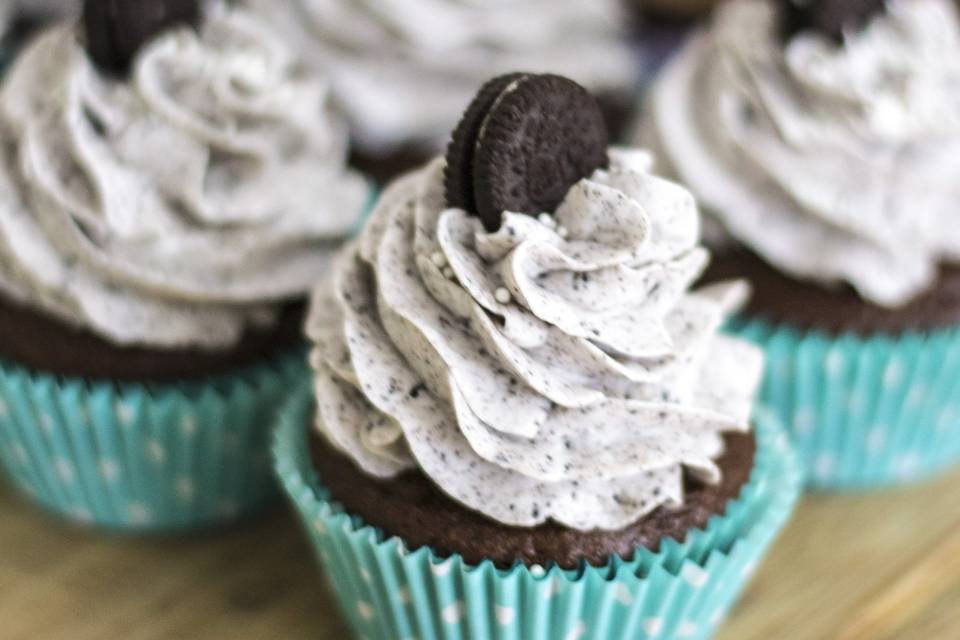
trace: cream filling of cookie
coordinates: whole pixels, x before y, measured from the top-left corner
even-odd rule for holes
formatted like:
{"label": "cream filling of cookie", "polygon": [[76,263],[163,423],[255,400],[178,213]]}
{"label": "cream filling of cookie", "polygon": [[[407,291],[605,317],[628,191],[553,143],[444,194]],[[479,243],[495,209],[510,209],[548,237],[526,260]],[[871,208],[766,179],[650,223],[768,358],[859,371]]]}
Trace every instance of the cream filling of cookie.
{"label": "cream filling of cookie", "polygon": [[827,284],[849,282],[867,300],[882,306],[901,306],[933,284],[939,262],[960,260],[960,226],[955,223],[960,197],[960,27],[952,0],[890,0],[887,13],[877,17],[860,33],[849,34],[843,47],[813,34],[801,34],[784,47],[778,34],[774,6],[762,0],[734,0],[719,10],[712,28],[691,41],[656,85],[643,137],[668,163],[667,169],[687,185],[733,237],[785,272]]}
{"label": "cream filling of cookie", "polygon": [[303,76],[281,41],[249,14],[214,5],[200,34],[186,28],[161,36],[143,49],[128,80],[119,81],[102,75],[85,54],[73,27],[57,27],[41,35],[21,55],[3,83],[0,107],[4,146],[0,159],[0,291],[121,344],[218,348],[235,344],[247,325],[273,322],[278,302],[307,294],[341,238],[349,233],[365,207],[370,188],[360,176],[345,170],[346,129],[329,111],[327,85]]}
{"label": "cream filling of cookie", "polygon": [[384,479],[418,466],[450,497],[507,525],[534,526],[550,519],[580,530],[622,528],[662,505],[682,505],[684,467],[711,483],[720,480],[715,460],[723,451],[722,433],[747,430],[762,367],[762,354],[747,344],[718,334],[722,322],[746,296],[746,284],[733,282],[689,292],[709,258],[699,244],[698,212],[689,192],[649,173],[650,156],[637,151],[611,150],[611,166],[573,185],[560,207],[537,218],[506,212],[500,230],[489,234],[478,219],[445,204],[442,158],[397,182],[385,192],[360,238],[338,255],[329,279],[316,289],[307,328],[312,341],[321,434],[368,473]]}
{"label": "cream filling of cookie", "polygon": [[479,86],[491,78],[516,71],[560,73],[595,91],[633,92],[638,59],[624,38],[629,22],[620,0],[503,0],[496,2],[452,0],[291,0],[281,3],[271,0],[243,0],[299,44],[305,58],[331,77],[339,99],[343,102],[360,145],[376,152],[410,143],[438,151],[447,141],[437,133],[451,131]]}

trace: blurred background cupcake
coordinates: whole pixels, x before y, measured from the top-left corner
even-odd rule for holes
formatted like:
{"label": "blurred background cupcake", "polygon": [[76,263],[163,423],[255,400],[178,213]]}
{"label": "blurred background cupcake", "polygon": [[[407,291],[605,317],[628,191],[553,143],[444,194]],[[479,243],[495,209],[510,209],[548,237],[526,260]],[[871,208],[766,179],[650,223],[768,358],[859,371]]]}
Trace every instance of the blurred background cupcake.
{"label": "blurred background cupcake", "polygon": [[801,484],[785,431],[752,406],[762,367],[760,350],[717,332],[728,313],[744,299],[746,285],[734,281],[691,292],[709,257],[698,243],[699,215],[689,192],[649,173],[650,157],[641,151],[609,149],[600,107],[581,86],[558,76],[511,74],[487,83],[464,115],[446,155],[396,181],[385,191],[360,237],[339,254],[331,274],[315,291],[307,330],[313,342],[314,389],[295,399],[278,432],[277,471],[303,520],[354,631],[359,637],[478,638],[563,638],[708,637],[719,624],[791,511]]}
{"label": "blurred background cupcake", "polygon": [[614,128],[626,122],[641,67],[639,59],[628,43],[629,23],[626,6],[619,0],[513,0],[477,3],[454,0],[407,0],[402,2],[375,0],[243,0],[298,47],[306,62],[331,78],[337,97],[349,117],[359,166],[384,181],[429,159],[445,145],[444,133],[452,129],[476,88],[489,77],[518,69],[566,74],[599,94]]}
{"label": "blurred background cupcake", "polygon": [[875,0],[806,2],[735,0],[719,8],[712,26],[689,43],[657,84],[650,101],[642,136],[658,153],[668,171],[688,184],[714,218],[713,243],[721,249],[710,278],[749,277],[756,287],[752,303],[734,329],[766,347],[770,366],[762,397],[791,426],[816,487],[860,487],[894,483],[930,474],[960,457],[960,258],[960,228],[955,221],[960,179],[960,23],[951,0]]}
{"label": "blurred background cupcake", "polygon": [[329,112],[327,87],[320,78],[301,74],[281,41],[258,18],[215,2],[202,12],[198,3],[180,0],[113,2],[87,1],[81,28],[67,22],[39,34],[17,57],[0,90],[0,388],[0,459],[17,486],[48,508],[78,520],[131,530],[181,529],[220,523],[244,515],[272,495],[266,452],[267,431],[287,390],[306,368],[301,339],[302,298],[327,267],[333,249],[356,225],[370,196],[367,181],[346,169],[346,126]]}

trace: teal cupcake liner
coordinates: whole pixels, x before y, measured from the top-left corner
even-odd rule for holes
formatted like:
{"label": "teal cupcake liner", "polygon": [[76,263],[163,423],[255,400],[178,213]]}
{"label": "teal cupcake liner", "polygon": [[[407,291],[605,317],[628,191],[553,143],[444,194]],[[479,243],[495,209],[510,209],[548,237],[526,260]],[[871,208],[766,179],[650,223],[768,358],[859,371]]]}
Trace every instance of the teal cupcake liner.
{"label": "teal cupcake liner", "polygon": [[656,552],[640,548],[631,561],[615,557],[604,567],[585,566],[576,570],[518,564],[507,571],[496,568],[489,560],[471,567],[458,555],[443,559],[426,547],[410,553],[402,539],[387,536],[344,512],[340,505],[331,501],[310,461],[306,435],[314,403],[307,392],[297,395],[281,418],[274,447],[275,468],[303,523],[345,617],[358,639],[466,640],[476,638],[495,640],[578,640],[708,638],[714,634],[794,508],[802,485],[802,473],[786,434],[773,417],[760,413],[757,420],[758,452],[752,479],[723,515],[714,516],[703,530],[691,531],[684,542],[666,540]]}
{"label": "teal cupcake liner", "polygon": [[0,360],[0,463],[15,486],[47,510],[79,523],[126,532],[172,532],[222,525],[248,515],[279,496],[270,463],[270,434],[290,389],[309,377],[304,351],[300,347],[269,362],[233,374],[171,384],[124,384],[55,377]]}
{"label": "teal cupcake liner", "polygon": [[767,353],[767,372],[761,393],[761,401],[791,432],[812,488],[828,490],[867,489],[908,483],[934,474],[960,460],[960,328],[892,336],[882,335],[860,337],[850,334],[833,337],[820,332],[804,332],[760,320],[743,318],[734,322],[729,331],[761,346]]}

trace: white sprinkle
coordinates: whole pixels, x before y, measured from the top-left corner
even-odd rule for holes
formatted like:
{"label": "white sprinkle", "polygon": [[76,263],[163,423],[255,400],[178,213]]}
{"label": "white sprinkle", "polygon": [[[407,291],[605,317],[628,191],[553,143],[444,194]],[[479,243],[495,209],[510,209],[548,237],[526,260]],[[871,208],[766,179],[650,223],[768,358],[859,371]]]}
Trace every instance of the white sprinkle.
{"label": "white sprinkle", "polygon": [[550,214],[546,213],[541,213],[538,217],[539,222],[545,226],[552,228],[556,227],[556,222],[554,218]]}
{"label": "white sprinkle", "polygon": [[569,237],[569,232],[567,228],[563,226],[558,226],[557,231],[558,234],[561,238],[566,239]]}
{"label": "white sprinkle", "polygon": [[512,299],[510,292],[504,287],[500,287],[495,290],[494,296],[496,300],[501,304],[505,305],[510,303]]}
{"label": "white sprinkle", "polygon": [[441,269],[447,266],[447,260],[444,254],[438,251],[431,254],[431,262],[437,267]]}
{"label": "white sprinkle", "polygon": [[454,279],[455,275],[451,267],[445,267],[442,271],[442,275],[446,278],[450,280]]}

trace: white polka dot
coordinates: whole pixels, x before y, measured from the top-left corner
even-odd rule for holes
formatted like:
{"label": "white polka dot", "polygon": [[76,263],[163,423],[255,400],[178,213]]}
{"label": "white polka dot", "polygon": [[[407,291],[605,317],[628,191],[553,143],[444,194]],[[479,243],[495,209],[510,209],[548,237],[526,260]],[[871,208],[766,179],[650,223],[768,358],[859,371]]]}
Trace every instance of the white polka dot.
{"label": "white polka dot", "polygon": [[442,610],[442,617],[445,623],[453,625],[461,622],[465,612],[465,604],[461,601],[449,605]]}
{"label": "white polka dot", "polygon": [[883,378],[883,385],[888,390],[899,386],[903,378],[904,373],[902,364],[897,360],[891,360],[884,369]]}
{"label": "white polka dot", "polygon": [[686,564],[681,571],[681,576],[687,583],[696,588],[702,587],[707,583],[709,576],[705,570],[695,565]]}
{"label": "white polka dot", "polygon": [[180,499],[187,502],[191,502],[195,497],[195,488],[191,479],[187,477],[181,477],[176,480],[176,493]]}
{"label": "white polka dot", "polygon": [[357,609],[358,613],[362,619],[367,620],[371,620],[374,616],[375,612],[372,605],[370,603],[363,601],[357,602]]}
{"label": "white polka dot", "polygon": [[649,618],[643,621],[643,627],[646,633],[650,637],[655,637],[659,635],[663,628],[663,620],[660,618]]}
{"label": "white polka dot", "polygon": [[55,460],[55,469],[58,477],[64,484],[71,484],[74,479],[74,470],[72,464],[63,458],[59,458]]}
{"label": "white polka dot", "polygon": [[866,444],[868,453],[875,454],[880,452],[886,444],[887,436],[886,434],[887,430],[885,426],[877,426],[872,428],[868,434]]}
{"label": "white polka dot", "polygon": [[147,452],[148,456],[153,463],[157,465],[162,465],[166,460],[166,453],[165,449],[161,443],[155,440],[151,440],[147,442]]}
{"label": "white polka dot", "polygon": [[614,600],[626,606],[632,605],[634,601],[634,598],[628,587],[622,583],[617,583],[615,587]]}
{"label": "white polka dot", "polygon": [[327,532],[327,528],[325,522],[319,518],[313,521],[313,528],[315,532],[321,535],[325,535]]}
{"label": "white polka dot", "polygon": [[677,630],[677,638],[691,638],[696,636],[699,630],[698,625],[690,620],[684,620],[679,626]]}
{"label": "white polka dot", "polygon": [[121,426],[126,427],[132,425],[135,416],[134,413],[134,409],[123,401],[117,401],[115,404],[115,415],[117,420]]}
{"label": "white polka dot", "polygon": [[548,600],[559,594],[563,588],[563,577],[555,576],[543,584],[546,584],[543,594],[543,599]]}
{"label": "white polka dot", "polygon": [[101,476],[103,480],[109,483],[115,482],[119,475],[119,466],[113,459],[107,458],[101,458],[98,464],[100,476]]}
{"label": "white polka dot", "polygon": [[128,507],[128,518],[129,522],[135,525],[144,525],[150,522],[152,516],[146,506],[141,503],[131,503]]}
{"label": "white polka dot", "polygon": [[452,568],[453,562],[452,560],[447,560],[439,564],[431,565],[431,571],[435,576],[442,577],[447,576],[450,572]]}
{"label": "white polka dot", "polygon": [[908,452],[896,458],[893,463],[895,473],[900,477],[906,479],[913,477],[919,471],[920,463],[920,456],[914,452]]}
{"label": "white polka dot", "polygon": [[920,407],[926,398],[927,394],[927,388],[922,385],[915,385],[910,390],[907,396],[906,401],[907,406],[914,409]]}
{"label": "white polka dot", "polygon": [[408,605],[412,602],[412,600],[409,587],[402,587],[397,594],[397,599],[401,604]]}
{"label": "white polka dot", "polygon": [[831,376],[836,376],[841,373],[844,363],[844,357],[839,351],[833,350],[827,356],[825,366],[827,374]]}
{"label": "white polka dot", "polygon": [[585,622],[581,620],[576,622],[573,628],[564,636],[564,640],[581,640],[585,635],[587,630]]}
{"label": "white polka dot", "polygon": [[808,435],[812,433],[815,425],[816,416],[812,409],[804,407],[796,410],[794,417],[794,424],[793,424],[795,432],[800,435]]}
{"label": "white polka dot", "polygon": [[197,422],[195,417],[191,415],[186,415],[181,418],[180,427],[180,431],[183,436],[189,438],[195,435],[197,428]]}
{"label": "white polka dot", "polygon": [[546,573],[545,569],[539,565],[532,565],[529,569],[532,576],[536,578],[542,578]]}
{"label": "white polka dot", "polygon": [[21,465],[26,465],[29,461],[29,456],[27,451],[22,445],[18,444],[14,444],[12,448],[13,454],[16,461]]}
{"label": "white polka dot", "polygon": [[813,472],[816,477],[822,480],[828,479],[832,477],[836,469],[836,458],[831,454],[825,453],[820,455],[815,459]]}
{"label": "white polka dot", "polygon": [[512,607],[495,605],[495,616],[498,622],[502,626],[506,626],[512,624],[516,617],[516,610]]}

